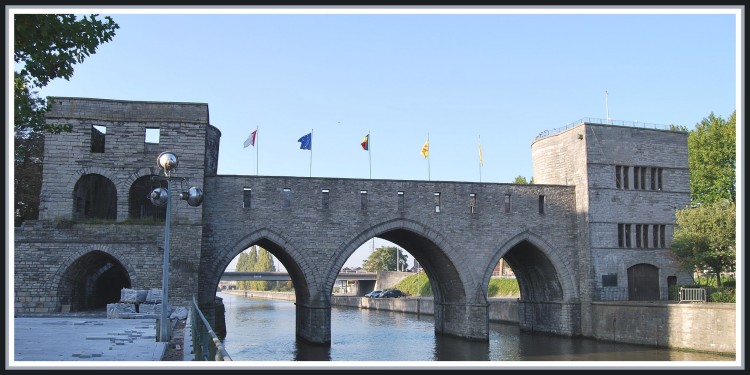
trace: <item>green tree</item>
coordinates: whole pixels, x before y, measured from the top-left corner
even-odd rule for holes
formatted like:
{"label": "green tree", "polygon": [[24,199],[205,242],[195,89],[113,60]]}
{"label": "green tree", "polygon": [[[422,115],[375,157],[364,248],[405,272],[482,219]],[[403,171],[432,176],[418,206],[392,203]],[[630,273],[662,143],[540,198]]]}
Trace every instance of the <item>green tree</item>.
{"label": "green tree", "polygon": [[[239,254],[236,270],[240,272],[276,272],[273,255],[269,252],[261,247],[257,246],[253,246]],[[273,283],[265,280],[259,281],[245,280],[238,282],[238,288],[245,290],[255,290],[264,291],[272,289]]]}
{"label": "green tree", "polygon": [[[363,269],[369,272],[405,270],[408,268],[408,256],[405,255],[405,251],[397,247],[391,246],[382,246],[375,249],[363,263]],[[398,268],[396,261],[398,253]]]}
{"label": "green tree", "polygon": [[693,205],[726,201],[736,202],[736,112],[735,110],[727,121],[716,116],[712,113],[697,124],[695,129],[688,134],[688,159],[690,174],[690,182],[691,198]]}
{"label": "green tree", "polygon": [[46,86],[52,79],[59,78],[70,79],[74,71],[73,66],[94,53],[99,45],[112,39],[119,26],[109,16],[100,21],[95,14],[77,18],[73,15],[57,14],[15,14],[14,19],[14,60],[19,70],[14,71],[14,138],[15,146],[14,165],[15,225],[20,225],[23,221],[38,218],[38,210],[43,161],[43,141],[45,132],[56,133],[72,129],[69,124],[52,125],[45,122],[44,115],[49,107],[46,99],[38,97],[37,89]]}
{"label": "green tree", "polygon": [[710,270],[716,277],[717,285],[721,287],[721,274],[725,272],[734,272],[736,267],[736,206],[734,202],[724,201],[702,204],[694,207],[676,211],[676,227],[671,247],[674,253],[681,259],[684,269],[691,273],[696,270]]}
{"label": "green tree", "polygon": [[[254,271],[261,272],[271,272],[275,271],[275,268],[272,254],[266,250],[258,246],[254,246],[256,263],[255,262]],[[264,291],[271,290],[274,283],[270,281],[262,280],[264,281],[251,281],[251,289],[255,290]]]}
{"label": "green tree", "polygon": [[516,184],[534,184],[534,179],[532,176],[528,182],[524,176],[519,175],[514,179],[513,183]]}
{"label": "green tree", "polygon": [[516,184],[526,184],[528,183],[525,177],[520,175],[519,175],[514,179],[513,183]]}
{"label": "green tree", "polygon": [[[239,272],[246,272],[251,271],[251,266],[249,263],[249,255],[246,251],[242,251],[239,255],[238,261],[235,269]],[[248,290],[249,286],[249,281],[243,280],[239,280],[237,284],[238,289],[244,290]]]}

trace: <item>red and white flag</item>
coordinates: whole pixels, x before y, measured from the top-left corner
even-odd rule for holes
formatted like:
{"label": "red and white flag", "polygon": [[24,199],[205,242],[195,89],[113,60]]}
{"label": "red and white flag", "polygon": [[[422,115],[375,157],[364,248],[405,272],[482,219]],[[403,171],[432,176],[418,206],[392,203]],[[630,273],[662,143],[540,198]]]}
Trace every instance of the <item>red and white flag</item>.
{"label": "red and white flag", "polygon": [[244,144],[244,148],[246,148],[251,145],[254,146],[255,146],[256,137],[257,133],[257,129],[251,133],[249,137],[245,140]]}

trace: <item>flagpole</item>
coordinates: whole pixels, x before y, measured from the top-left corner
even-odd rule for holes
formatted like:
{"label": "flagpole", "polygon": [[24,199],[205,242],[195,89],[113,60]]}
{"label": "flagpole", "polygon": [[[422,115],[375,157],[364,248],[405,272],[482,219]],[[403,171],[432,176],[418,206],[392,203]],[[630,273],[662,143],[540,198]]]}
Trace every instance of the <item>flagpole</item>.
{"label": "flagpole", "polygon": [[429,136],[429,132],[428,134],[427,140],[428,150],[427,149],[428,153],[427,157],[428,163],[428,181],[430,181],[431,180],[430,175],[430,153]]}
{"label": "flagpole", "polygon": [[369,165],[370,175],[370,179],[372,179],[371,166],[371,134],[369,130],[368,129],[367,141],[368,151]]}
{"label": "flagpole", "polygon": [[310,136],[311,134],[310,143],[310,176],[311,178],[312,160],[312,140],[313,130],[311,127],[311,131]]}
{"label": "flagpole", "polygon": [[479,157],[479,181],[481,184],[482,178],[482,173],[481,175],[482,169],[482,159],[481,140],[481,135],[478,136]]}
{"label": "flagpole", "polygon": [[259,169],[258,167],[259,163],[258,160],[259,154],[258,150],[259,146],[259,140],[257,140],[258,130],[259,130],[259,126],[256,126],[256,175],[257,177],[259,173]]}

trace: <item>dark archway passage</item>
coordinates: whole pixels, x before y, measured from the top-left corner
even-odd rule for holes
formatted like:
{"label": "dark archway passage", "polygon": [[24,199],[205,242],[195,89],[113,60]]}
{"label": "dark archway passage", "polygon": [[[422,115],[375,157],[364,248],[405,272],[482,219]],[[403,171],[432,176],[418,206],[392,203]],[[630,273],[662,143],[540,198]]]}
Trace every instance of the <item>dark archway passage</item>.
{"label": "dark archway passage", "polygon": [[98,219],[115,220],[117,217],[117,190],[113,182],[104,176],[97,174],[89,174],[81,177],[76,183],[73,194],[74,196],[73,218],[77,220],[86,219]]}
{"label": "dark archway passage", "polygon": [[150,218],[156,221],[165,221],[166,215],[166,207],[157,207],[148,199],[148,195],[155,189],[161,187],[166,189],[166,181],[161,180],[157,181],[152,180],[153,175],[139,177],[131,186],[128,197],[129,219],[139,219]]}
{"label": "dark archway passage", "polygon": [[104,310],[109,303],[119,302],[122,288],[131,288],[131,282],[127,271],[119,261],[107,253],[100,251],[92,251],[80,257],[64,272],[58,291],[62,305],[70,305],[71,311]]}

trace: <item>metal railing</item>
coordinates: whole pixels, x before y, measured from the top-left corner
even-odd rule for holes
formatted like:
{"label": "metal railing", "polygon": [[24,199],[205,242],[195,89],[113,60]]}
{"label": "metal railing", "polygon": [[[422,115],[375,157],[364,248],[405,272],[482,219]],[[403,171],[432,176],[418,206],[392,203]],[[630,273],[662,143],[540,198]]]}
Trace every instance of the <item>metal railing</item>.
{"label": "metal railing", "polygon": [[194,354],[194,361],[233,361],[224,348],[222,343],[211,327],[207,320],[199,308],[194,296],[192,298],[193,303],[190,320],[191,326],[192,349]]}
{"label": "metal railing", "polygon": [[680,287],[678,296],[680,303],[685,302],[699,302],[703,303],[707,301],[706,288],[690,288]]}
{"label": "metal railing", "polygon": [[559,133],[576,126],[585,123],[623,126],[654,129],[663,130],[682,131],[682,127],[678,125],[668,125],[648,123],[636,121],[630,121],[596,118],[586,117],[568,124],[564,126],[543,131],[536,136],[534,140]]}

